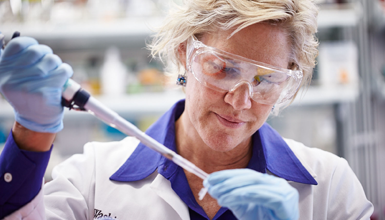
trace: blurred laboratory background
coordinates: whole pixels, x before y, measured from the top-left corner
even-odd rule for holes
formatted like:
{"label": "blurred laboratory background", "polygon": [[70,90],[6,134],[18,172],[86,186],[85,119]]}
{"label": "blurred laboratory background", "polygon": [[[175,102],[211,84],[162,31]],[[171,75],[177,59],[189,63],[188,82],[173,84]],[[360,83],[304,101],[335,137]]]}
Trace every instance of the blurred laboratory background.
{"label": "blurred laboratory background", "polygon": [[[369,199],[376,206],[372,219],[385,219],[385,0],[315,0],[320,7],[318,23],[319,54],[312,82],[307,88],[302,89],[293,103],[278,116],[269,118],[268,122],[285,137],[300,141],[310,147],[320,148],[346,158],[362,184]],[[169,0],[0,0],[0,31],[6,35],[7,42],[15,31],[20,31],[21,35],[34,37],[42,44],[50,46],[56,54],[73,67],[74,71],[73,79],[79,83],[102,102],[144,131],[162,114],[178,100],[184,97],[183,91],[175,85],[175,79],[171,79],[163,74],[163,65],[160,60],[151,58],[145,44],[151,41],[151,37],[162,22],[169,8]],[[119,140],[125,137],[122,133],[106,125],[87,113],[66,110],[64,122],[65,126],[64,130],[58,134],[46,179],[50,179],[50,171],[54,165],[76,153],[81,153],[86,142],[93,141],[110,141]],[[13,124],[13,111],[7,102],[0,95],[0,151]],[[183,0],[174,0],[177,4]]]}

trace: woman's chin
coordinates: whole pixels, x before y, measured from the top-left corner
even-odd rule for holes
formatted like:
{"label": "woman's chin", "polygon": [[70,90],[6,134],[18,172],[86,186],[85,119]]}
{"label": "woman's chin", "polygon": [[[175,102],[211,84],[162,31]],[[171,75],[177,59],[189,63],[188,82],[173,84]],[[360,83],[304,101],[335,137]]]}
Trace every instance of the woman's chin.
{"label": "woman's chin", "polygon": [[239,145],[239,141],[235,141],[234,138],[230,137],[225,137],[221,136],[223,137],[212,138],[212,137],[207,140],[206,143],[211,150],[218,152],[227,152],[232,150],[238,146]]}

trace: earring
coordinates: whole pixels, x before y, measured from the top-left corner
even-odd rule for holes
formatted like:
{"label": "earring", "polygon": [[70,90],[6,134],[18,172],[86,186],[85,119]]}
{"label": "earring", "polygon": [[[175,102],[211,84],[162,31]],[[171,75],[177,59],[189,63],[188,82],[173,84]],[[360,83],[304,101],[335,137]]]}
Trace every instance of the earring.
{"label": "earring", "polygon": [[181,85],[181,86],[185,87],[187,82],[187,78],[186,73],[183,75],[179,74],[176,82],[177,85]]}

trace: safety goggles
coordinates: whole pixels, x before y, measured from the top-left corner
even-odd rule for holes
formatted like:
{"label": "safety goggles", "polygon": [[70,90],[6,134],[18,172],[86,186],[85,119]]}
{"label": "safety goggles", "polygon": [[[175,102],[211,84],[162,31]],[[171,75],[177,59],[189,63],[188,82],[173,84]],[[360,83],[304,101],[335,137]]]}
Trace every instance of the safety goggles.
{"label": "safety goggles", "polygon": [[303,75],[302,71],[279,68],[260,62],[253,60],[208,46],[199,41],[195,37],[191,37],[187,43],[187,68],[201,84],[218,91],[232,92],[239,87],[245,84],[249,87],[249,96],[255,101],[259,103],[272,105],[277,104],[281,104],[291,99],[299,88]]}

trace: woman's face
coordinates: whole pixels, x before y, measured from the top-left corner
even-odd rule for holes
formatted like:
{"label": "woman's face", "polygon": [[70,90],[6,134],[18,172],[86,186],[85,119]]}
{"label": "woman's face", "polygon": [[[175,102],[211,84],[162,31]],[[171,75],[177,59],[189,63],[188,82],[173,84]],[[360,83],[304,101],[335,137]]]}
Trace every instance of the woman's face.
{"label": "woman's face", "polygon": [[[184,114],[188,114],[189,122],[203,142],[215,151],[226,152],[231,150],[240,145],[250,143],[252,134],[260,128],[266,120],[270,113],[273,105],[261,104],[251,99],[249,95],[248,86],[245,84],[230,92],[219,92],[209,88],[198,82],[190,72],[187,72],[188,78],[186,89],[186,105]],[[282,28],[265,24],[256,24],[243,29],[234,35],[230,39],[226,39],[232,31],[218,31],[214,33],[204,34],[200,40],[206,45],[251,59],[272,65],[278,67],[287,68],[289,61],[290,46],[286,32]]]}

